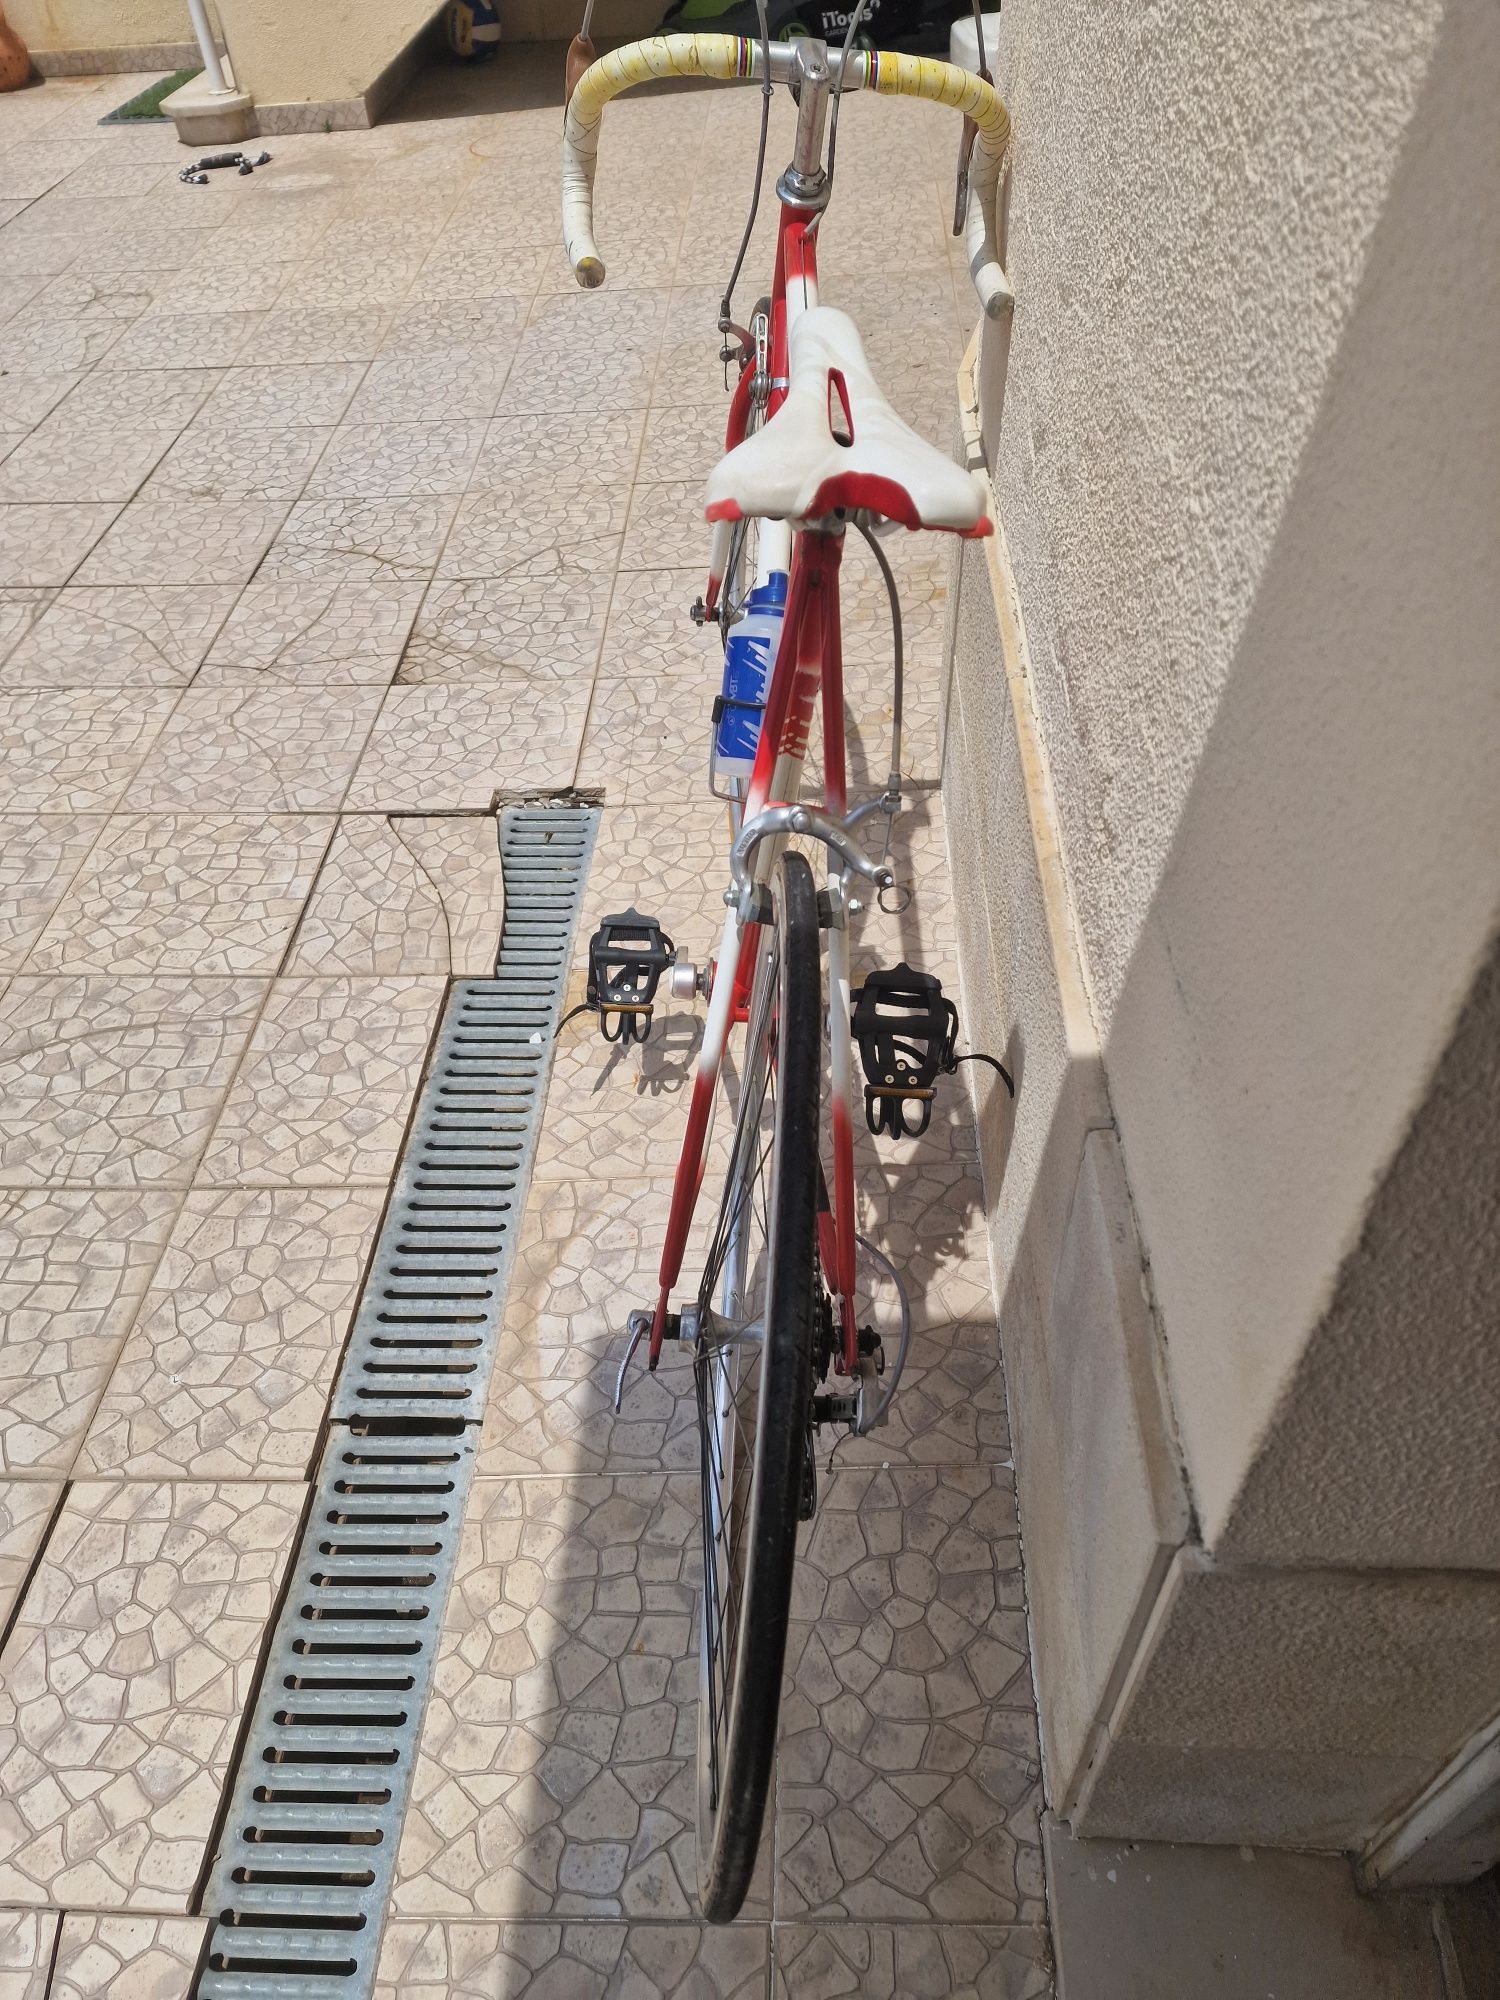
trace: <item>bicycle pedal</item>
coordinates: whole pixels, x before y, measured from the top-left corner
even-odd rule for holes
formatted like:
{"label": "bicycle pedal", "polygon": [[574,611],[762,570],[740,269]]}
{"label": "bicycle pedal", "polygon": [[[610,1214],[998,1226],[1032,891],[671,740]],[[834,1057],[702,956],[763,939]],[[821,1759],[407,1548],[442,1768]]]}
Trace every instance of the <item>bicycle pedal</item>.
{"label": "bicycle pedal", "polygon": [[868,1130],[894,1138],[922,1136],[929,1124],[937,1077],[954,1069],[958,1022],[956,1006],[943,993],[940,980],[903,962],[871,973],[852,998],[852,1026],[866,1080],[865,1101]]}
{"label": "bicycle pedal", "polygon": [[604,1040],[613,1043],[644,1043],[649,1034],[656,994],[662,975],[675,958],[676,948],[656,918],[644,916],[632,906],[629,910],[606,916],[589,940],[586,1003],[596,1011]]}

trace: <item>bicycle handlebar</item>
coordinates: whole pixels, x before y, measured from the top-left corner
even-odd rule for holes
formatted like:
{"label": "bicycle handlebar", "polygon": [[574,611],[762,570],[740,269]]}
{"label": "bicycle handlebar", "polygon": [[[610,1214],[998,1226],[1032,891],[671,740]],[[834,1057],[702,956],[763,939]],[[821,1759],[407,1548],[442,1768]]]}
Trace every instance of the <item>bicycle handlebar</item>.
{"label": "bicycle handlebar", "polygon": [[[582,75],[567,105],[564,128],[563,215],[565,248],[578,283],[588,289],[603,283],[606,269],[592,233],[593,186],[603,108],[610,99],[641,83],[665,77],[698,77],[729,81],[750,81],[763,73],[765,50],[758,40],[719,34],[657,36],[625,45],[594,62]],[[993,87],[974,73],[937,59],[896,53],[851,50],[843,88],[872,88],[881,94],[917,97],[948,105],[973,119],[978,130],[970,167],[965,239],[971,276],[987,317],[996,318],[1014,298],[996,251],[995,218],[1000,171],[1010,129],[1008,113]],[[771,80],[786,81],[791,72],[795,49],[779,42],[770,46]],[[830,50],[829,63],[837,77],[843,65],[840,54]]]}

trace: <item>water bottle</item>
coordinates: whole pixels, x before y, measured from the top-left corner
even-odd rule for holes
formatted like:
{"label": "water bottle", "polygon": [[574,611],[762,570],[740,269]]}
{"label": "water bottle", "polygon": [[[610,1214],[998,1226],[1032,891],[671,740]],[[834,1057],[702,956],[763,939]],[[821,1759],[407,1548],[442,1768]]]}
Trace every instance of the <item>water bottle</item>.
{"label": "water bottle", "polygon": [[752,771],[764,715],[766,699],[783,628],[788,579],[786,572],[774,572],[765,584],[753,588],[747,597],[744,615],[730,630],[725,650],[721,693],[714,707],[713,779],[716,791],[731,782],[747,783]]}

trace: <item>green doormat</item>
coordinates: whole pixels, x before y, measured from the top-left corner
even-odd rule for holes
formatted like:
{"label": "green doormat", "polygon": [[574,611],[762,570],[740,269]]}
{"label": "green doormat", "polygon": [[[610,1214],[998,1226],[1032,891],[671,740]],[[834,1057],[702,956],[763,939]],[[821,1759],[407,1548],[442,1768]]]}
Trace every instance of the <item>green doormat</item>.
{"label": "green doormat", "polygon": [[151,85],[99,120],[101,125],[145,122],[167,124],[172,122],[160,109],[162,100],[194,77],[203,74],[200,68],[183,68]]}

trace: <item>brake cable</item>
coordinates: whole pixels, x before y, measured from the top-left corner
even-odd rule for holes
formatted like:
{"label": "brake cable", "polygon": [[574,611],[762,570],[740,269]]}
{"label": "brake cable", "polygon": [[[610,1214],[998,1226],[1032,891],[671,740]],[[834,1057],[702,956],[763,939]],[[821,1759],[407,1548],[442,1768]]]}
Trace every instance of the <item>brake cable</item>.
{"label": "brake cable", "polygon": [[834,178],[838,121],[847,65],[855,35],[869,0],[856,0],[856,4],[851,10],[842,51],[838,81],[834,91],[829,125],[828,160],[824,202],[805,233],[810,238],[815,238],[831,197]]}
{"label": "brake cable", "polygon": [[750,208],[732,271],[721,299],[718,327],[721,337],[721,360],[724,364],[728,389],[728,367],[731,356],[727,338],[733,327],[732,311],[734,290],[739,280],[759,211],[768,139],[770,108],[774,92],[771,71],[769,26],[767,0],[755,0],[761,33],[763,76],[761,114],[757,159]]}

